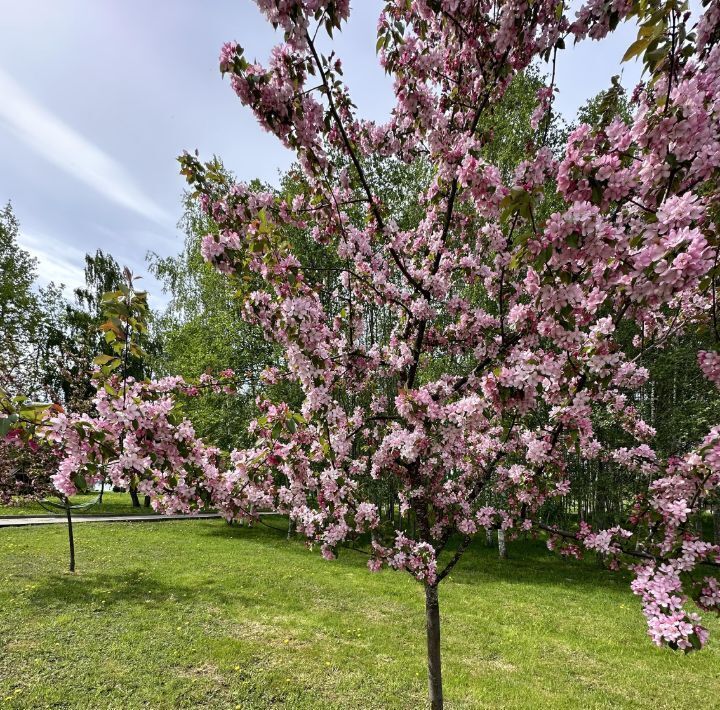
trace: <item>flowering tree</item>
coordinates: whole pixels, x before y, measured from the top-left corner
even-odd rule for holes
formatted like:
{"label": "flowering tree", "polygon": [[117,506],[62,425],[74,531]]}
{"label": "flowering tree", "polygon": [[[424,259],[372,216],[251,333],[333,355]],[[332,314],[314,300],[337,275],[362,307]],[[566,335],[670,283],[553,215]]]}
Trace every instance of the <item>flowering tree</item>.
{"label": "flowering tree", "polygon": [[[651,447],[654,430],[640,418],[633,394],[648,377],[640,356],[682,330],[713,327],[716,312],[717,182],[720,159],[720,4],[713,0],[693,32],[682,4],[588,1],[571,20],[558,0],[478,2],[474,0],[392,0],[379,19],[378,48],[383,66],[393,77],[397,103],[387,125],[359,120],[341,77],[341,62],[317,48],[320,31],[331,35],[349,16],[349,0],[257,0],[262,12],[286,34],[266,66],[248,62],[237,43],[224,45],[220,62],[237,94],[267,130],[296,152],[305,177],[305,187],[290,199],[229,182],[218,164],[183,155],[182,168],[218,229],[203,240],[202,254],[223,273],[240,281],[246,317],[284,350],[283,366],[266,371],[265,381],[298,383],[305,397],[299,412],[282,402],[263,401],[253,448],[233,452],[228,471],[176,413],[170,393],[181,382],[135,383],[121,400],[113,386],[98,395],[99,424],[55,418],[52,434],[67,447],[55,485],[70,494],[75,474],[91,468],[123,443],[109,475],[141,479],[137,489],[156,496],[162,509],[195,509],[209,498],[230,518],[253,519],[262,508],[287,512],[298,529],[332,559],[341,545],[362,535],[370,539],[369,567],[406,570],[425,586],[430,703],[442,708],[438,588],[481,529],[546,530],[551,547],[574,556],[589,548],[605,555],[610,565],[631,564],[653,641],[686,650],[704,645],[707,635],[696,613],[684,607],[690,595],[708,611],[720,605],[717,579],[691,571],[717,566],[720,551],[688,528],[689,516],[717,498],[720,485],[720,427],[713,428],[696,449],[663,461]],[[622,20],[637,14],[642,26],[627,56],[642,55],[650,79],[633,93],[631,122],[616,117],[595,130],[584,124],[573,131],[559,161],[545,144],[555,88],[552,82],[539,92],[528,156],[509,180],[486,159],[485,117],[492,115],[512,78],[539,59],[554,60],[567,40],[602,39]],[[606,530],[560,530],[540,523],[542,507],[571,488],[567,454],[575,450],[586,459],[612,460],[644,478],[647,492],[632,502],[625,523]],[[409,165],[422,161],[430,167],[428,181],[407,210],[375,190],[371,174],[374,164]],[[335,298],[322,299],[322,278],[297,257],[286,234],[302,228],[334,255]],[[606,411],[624,428],[633,445],[613,448],[594,431],[592,413]],[[387,482],[413,525],[380,520],[373,492]],[[703,351],[698,360],[708,379],[720,384],[720,355]],[[632,346],[622,347],[621,328],[637,333]]]}
{"label": "flowering tree", "polygon": [[[62,452],[57,470],[53,477],[54,486],[64,495],[71,496],[103,481],[128,489],[134,486],[139,493],[151,496],[154,508],[166,513],[188,513],[203,508],[204,500],[198,487],[198,481],[203,480],[204,490],[209,490],[216,467],[218,451],[206,445],[196,437],[192,424],[182,415],[178,395],[195,389],[180,378],[170,377],[152,382],[136,382],[131,380],[121,384],[119,378],[112,378],[98,389],[94,402],[98,415],[57,414],[46,421],[43,436],[56,444]],[[126,397],[118,396],[118,390],[124,386]]]}
{"label": "flowering tree", "polygon": [[63,496],[68,497],[104,482],[150,497],[156,509],[166,513],[188,513],[202,508],[218,476],[219,451],[201,441],[181,408],[184,398],[198,396],[204,390],[229,393],[235,391],[233,370],[223,371],[220,380],[204,373],[195,384],[176,376],[154,380],[138,380],[130,374],[130,362],[141,361],[145,354],[140,344],[147,331],[147,293],[135,288],[133,275],[125,268],[123,281],[117,291],[109,292],[102,297],[103,312],[107,319],[100,327],[113,354],[96,356],[93,383],[96,389],[92,413],[50,412],[40,423],[41,437],[58,450],[58,464],[52,479],[55,487]]}
{"label": "flowering tree", "polygon": [[[246,292],[246,314],[286,351],[286,367],[267,376],[300,382],[306,397],[299,413],[269,401],[256,425],[258,446],[233,455],[236,482],[226,510],[245,517],[262,505],[285,511],[330,559],[340,544],[356,535],[371,535],[371,570],[386,565],[411,572],[426,588],[430,704],[442,707],[437,589],[481,527],[531,530],[544,503],[570,489],[565,453],[577,449],[584,458],[613,460],[646,477],[648,494],[637,499],[625,526],[597,532],[584,525],[577,531],[551,530],[550,545],[569,555],[593,548],[617,562],[635,556],[633,590],[642,597],[652,639],[682,649],[702,646],[707,636],[696,615],[683,607],[689,593],[706,609],[717,608],[720,596],[714,577],[684,583],[680,574],[718,561],[719,549],[703,541],[687,527],[688,516],[719,493],[718,427],[693,452],[662,462],[651,448],[653,431],[639,416],[632,394],[646,379],[639,348],[658,347],[672,334],[714,321],[717,248],[717,179],[720,162],[720,5],[712,0],[693,32],[681,3],[587,2],[572,20],[561,1],[420,0],[387,2],[377,28],[381,63],[393,79],[397,103],[387,125],[360,120],[341,80],[341,60],[318,49],[318,33],[339,29],[350,13],[348,0],[257,0],[269,21],[284,30],[285,42],[274,48],[268,66],[248,62],[237,43],[224,45],[219,66],[263,127],[296,152],[306,178],[306,190],[290,201],[224,181],[216,167],[185,154],[182,168],[220,231],[205,238],[202,254],[224,274],[261,277],[262,286]],[[484,159],[483,117],[492,113],[513,76],[538,59],[554,60],[568,40],[603,39],[618,23],[635,14],[642,25],[626,59],[641,54],[650,78],[633,93],[631,122],[617,117],[596,131],[582,124],[571,135],[559,162],[544,144],[555,88],[552,82],[541,90],[532,123],[536,138],[529,155],[510,181]],[[415,200],[423,214],[412,224],[391,209],[368,179],[369,164],[381,160],[402,164],[423,160],[432,165],[432,180]],[[322,305],[316,276],[293,253],[283,235],[289,227],[302,227],[338,255],[342,265],[334,306]],[[415,520],[413,533],[381,524],[370,492],[375,482],[390,478],[399,491],[401,505]],[[608,411],[634,440],[634,446],[611,449],[594,434],[592,408]],[[389,313],[395,324],[388,338],[376,339],[371,314]],[[702,369],[713,381],[720,381],[720,355],[700,353]],[[619,327],[636,330],[634,349],[620,348]],[[562,207],[550,210],[552,185]]]}
{"label": "flowering tree", "polygon": [[38,405],[21,396],[12,397],[0,387],[0,505],[12,504],[16,500],[37,500],[53,493],[54,489],[51,479],[52,466],[54,462],[51,449],[44,445],[44,440],[36,438],[28,427],[34,428],[43,418],[47,409],[47,405]]}
{"label": "flowering tree", "polygon": [[[75,552],[71,512],[101,501],[102,493],[91,503],[72,505],[69,497],[94,489],[95,485],[109,483],[131,491],[136,501],[138,490],[153,500],[155,508],[164,512],[191,512],[203,506],[217,476],[218,450],[205,445],[196,435],[193,427],[182,411],[183,401],[207,391],[230,393],[235,391],[232,370],[223,371],[220,380],[204,373],[195,384],[178,377],[169,377],[156,381],[138,380],[129,373],[145,356],[140,343],[147,332],[147,294],[135,288],[133,275],[126,268],[118,290],[106,293],[102,297],[103,314],[108,318],[99,328],[112,354],[103,354],[95,358],[95,368],[86,374],[95,391],[90,412],[66,411],[58,404],[32,402],[21,396],[11,397],[0,387],[0,503],[7,503],[16,498],[42,500],[43,505],[63,510],[67,515],[71,572],[75,571]],[[53,495],[60,497],[61,504],[45,499]]]}

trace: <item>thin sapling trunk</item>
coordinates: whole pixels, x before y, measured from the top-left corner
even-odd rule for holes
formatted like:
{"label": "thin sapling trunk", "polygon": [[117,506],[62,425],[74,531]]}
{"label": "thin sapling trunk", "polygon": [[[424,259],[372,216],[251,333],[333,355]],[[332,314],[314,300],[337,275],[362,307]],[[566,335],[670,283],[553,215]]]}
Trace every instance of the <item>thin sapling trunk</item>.
{"label": "thin sapling trunk", "polygon": [[441,667],[440,624],[438,592],[437,585],[425,585],[426,611],[427,653],[429,699],[431,710],[442,710],[443,706],[442,676]]}

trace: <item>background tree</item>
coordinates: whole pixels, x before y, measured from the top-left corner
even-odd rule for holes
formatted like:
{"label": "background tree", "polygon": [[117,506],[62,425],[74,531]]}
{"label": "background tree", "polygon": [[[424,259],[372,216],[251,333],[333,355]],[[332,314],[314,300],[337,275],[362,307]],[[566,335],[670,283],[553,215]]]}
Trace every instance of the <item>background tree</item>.
{"label": "background tree", "polygon": [[[99,300],[100,311],[105,320],[97,328],[104,336],[104,341],[112,354],[103,353],[94,358],[93,363],[99,366],[103,377],[108,379],[113,371],[119,371],[119,377],[112,381],[98,382],[98,374],[93,375],[93,386],[97,389],[99,383],[113,394],[121,399],[122,411],[134,405],[128,393],[129,386],[134,382],[143,380],[142,375],[147,354],[142,346],[148,335],[149,308],[146,292],[137,290],[135,284],[136,279],[127,267],[123,271],[117,290],[104,293]],[[136,480],[131,479],[128,486],[133,507],[140,507]],[[125,453],[124,448],[125,436],[121,435],[119,441],[120,450],[118,455],[122,457]],[[149,506],[150,502],[148,497],[145,504]]]}
{"label": "background tree", "polygon": [[[56,294],[52,301],[47,298],[43,308],[48,324],[42,345],[44,364],[43,370],[44,374],[43,385],[53,401],[60,402],[69,410],[85,412],[89,411],[95,390],[92,381],[93,359],[99,354],[109,354],[113,351],[100,327],[107,318],[104,294],[116,292],[126,283],[127,279],[117,261],[109,254],[98,249],[94,255],[86,254],[84,271],[85,285],[74,290],[72,302]],[[141,379],[146,375],[146,365],[143,359],[130,355],[127,363],[128,375]],[[154,344],[148,329],[142,336],[143,351],[154,352]]]}
{"label": "background tree", "polygon": [[9,202],[0,213],[0,353],[0,387],[15,393],[38,391],[39,345],[43,317],[41,299],[38,293],[33,289],[36,278],[37,261],[18,244],[19,223]]}
{"label": "background tree", "polygon": [[217,229],[212,219],[202,213],[188,194],[183,197],[184,212],[180,223],[186,235],[184,249],[178,256],[162,258],[155,254],[149,254],[150,267],[170,296],[169,304],[153,325],[159,343],[150,357],[153,369],[161,375],[180,375],[190,380],[197,379],[202,375],[230,368],[243,380],[237,396],[231,397],[212,393],[187,403],[188,413],[201,437],[228,451],[249,444],[247,427],[256,413],[255,400],[260,387],[259,377],[263,369],[274,361],[275,351],[265,340],[259,329],[245,322],[242,317],[242,303],[235,289],[201,257],[200,244],[202,236]]}

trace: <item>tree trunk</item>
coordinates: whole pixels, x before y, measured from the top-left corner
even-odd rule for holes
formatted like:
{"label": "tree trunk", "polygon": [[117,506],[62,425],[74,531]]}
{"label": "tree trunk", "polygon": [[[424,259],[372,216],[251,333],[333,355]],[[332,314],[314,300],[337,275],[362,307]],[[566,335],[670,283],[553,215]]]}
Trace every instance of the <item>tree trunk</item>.
{"label": "tree trunk", "polygon": [[442,678],[441,669],[440,626],[438,591],[437,586],[425,585],[426,603],[426,624],[429,700],[431,710],[442,710],[443,706]]}
{"label": "tree trunk", "polygon": [[135,486],[130,486],[129,491],[132,503],[132,507],[141,507],[139,497]]}
{"label": "tree trunk", "polygon": [[499,555],[501,559],[507,559],[508,557],[506,544],[505,533],[503,529],[499,528],[497,533],[498,541],[498,547]]}
{"label": "tree trunk", "polygon": [[720,504],[716,504],[713,511],[713,530],[714,544],[720,544]]}
{"label": "tree trunk", "polygon": [[492,530],[489,526],[487,529],[486,527],[486,543],[488,547],[493,547],[494,543]]}
{"label": "tree trunk", "polygon": [[65,506],[68,526],[69,548],[70,559],[69,566],[69,572],[75,572],[75,556],[74,539],[71,512],[69,501],[66,501]]}
{"label": "tree trunk", "polygon": [[151,497],[148,495],[146,495],[144,499],[144,507],[149,508],[151,507]]}

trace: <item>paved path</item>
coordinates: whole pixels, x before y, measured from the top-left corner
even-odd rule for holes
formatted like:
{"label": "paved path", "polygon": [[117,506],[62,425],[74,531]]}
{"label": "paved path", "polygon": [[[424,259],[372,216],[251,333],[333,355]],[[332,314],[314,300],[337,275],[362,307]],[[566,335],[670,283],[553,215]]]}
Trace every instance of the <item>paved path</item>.
{"label": "paved path", "polygon": [[[220,514],[204,513],[206,514],[188,515],[179,514],[175,515],[138,515],[120,516],[88,515],[80,516],[72,515],[72,524],[91,522],[159,522],[177,520],[219,518]],[[14,516],[0,517],[0,527],[17,527],[24,526],[67,523],[66,516],[38,516],[34,517]]]}

